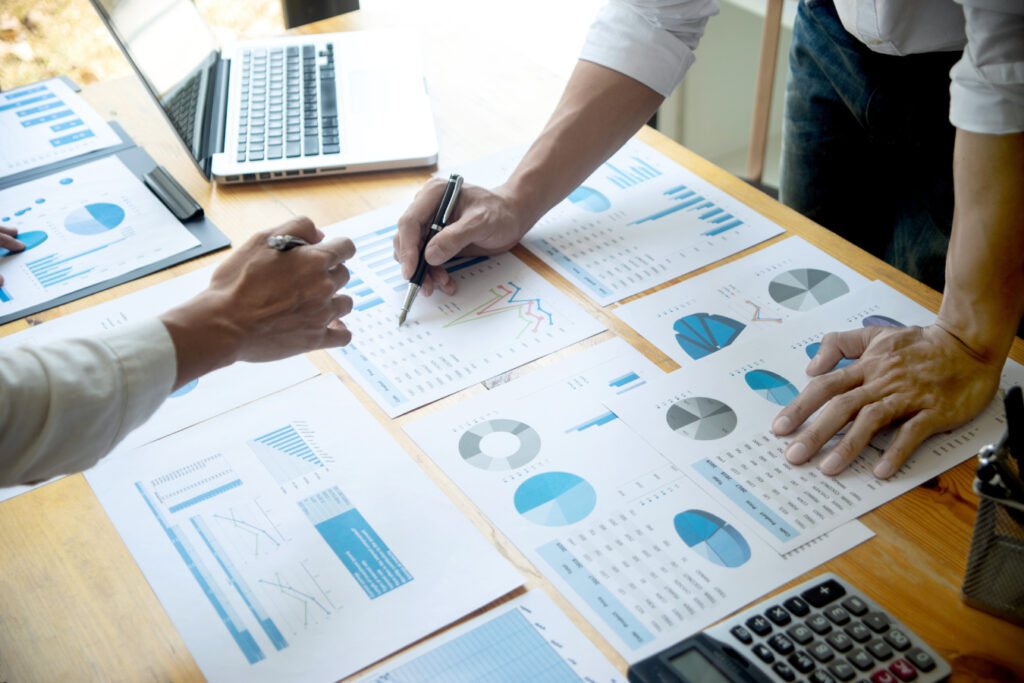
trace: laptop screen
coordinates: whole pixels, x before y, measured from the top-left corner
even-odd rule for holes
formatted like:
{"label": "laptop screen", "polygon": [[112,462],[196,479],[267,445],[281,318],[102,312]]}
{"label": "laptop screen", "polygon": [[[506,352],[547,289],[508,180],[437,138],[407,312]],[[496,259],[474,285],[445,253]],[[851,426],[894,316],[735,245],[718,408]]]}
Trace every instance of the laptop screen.
{"label": "laptop screen", "polygon": [[209,27],[191,0],[91,0],[94,6],[125,54],[204,173],[209,175],[201,162],[205,157],[202,124],[208,99],[210,67],[216,63],[220,48]]}

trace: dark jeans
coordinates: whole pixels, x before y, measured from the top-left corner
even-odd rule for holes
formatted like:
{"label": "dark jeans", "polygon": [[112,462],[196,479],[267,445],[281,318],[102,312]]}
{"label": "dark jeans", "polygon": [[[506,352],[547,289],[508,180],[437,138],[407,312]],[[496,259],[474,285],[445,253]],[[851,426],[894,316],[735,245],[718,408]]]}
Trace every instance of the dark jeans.
{"label": "dark jeans", "polygon": [[949,71],[961,54],[947,52],[905,56],[875,54],[843,28],[831,0],[810,0],[799,4],[791,44],[785,111],[780,196],[782,202],[917,279],[942,292],[944,281],[944,267],[953,214],[952,154],[955,130],[949,122]]}

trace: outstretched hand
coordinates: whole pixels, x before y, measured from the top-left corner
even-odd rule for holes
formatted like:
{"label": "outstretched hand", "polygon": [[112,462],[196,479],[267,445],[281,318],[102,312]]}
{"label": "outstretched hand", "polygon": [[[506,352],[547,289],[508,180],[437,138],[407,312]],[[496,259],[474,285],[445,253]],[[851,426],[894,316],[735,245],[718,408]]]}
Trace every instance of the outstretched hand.
{"label": "outstretched hand", "polygon": [[[983,359],[938,322],[930,326],[898,328],[872,327],[826,335],[806,371],[815,377],[801,393],[778,414],[771,429],[780,437],[792,433],[823,405],[821,413],[792,440],[784,455],[791,464],[804,464],[849,423],[853,422],[820,464],[820,470],[827,475],[839,474],[858,456],[877,432],[894,422],[900,422],[896,435],[872,470],[877,478],[886,479],[893,475],[923,441],[931,435],[961,426],[982,411],[997,391],[1002,364]],[[843,357],[858,359],[844,368],[832,369]]]}
{"label": "outstretched hand", "polygon": [[[521,213],[501,188],[490,190],[474,185],[464,184],[453,212],[453,220],[427,244],[425,256],[430,266],[422,284],[421,294],[429,296],[435,287],[450,295],[456,291],[456,283],[441,265],[457,256],[491,255],[507,251],[513,247],[531,226],[521,219]],[[433,219],[447,183],[445,179],[433,178],[419,191],[411,204],[398,221],[398,231],[394,240],[394,258],[401,264],[403,277],[409,279],[417,268],[421,246]]]}

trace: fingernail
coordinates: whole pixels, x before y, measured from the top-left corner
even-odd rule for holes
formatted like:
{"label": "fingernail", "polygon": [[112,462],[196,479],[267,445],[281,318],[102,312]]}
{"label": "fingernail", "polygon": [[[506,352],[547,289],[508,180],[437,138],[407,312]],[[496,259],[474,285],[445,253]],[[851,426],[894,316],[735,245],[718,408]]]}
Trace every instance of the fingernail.
{"label": "fingernail", "polygon": [[792,421],[787,416],[780,416],[775,419],[772,426],[773,433],[777,435],[784,434],[788,434],[792,428]]}
{"label": "fingernail", "polygon": [[886,479],[893,475],[896,469],[890,461],[883,459],[876,464],[873,472],[876,477],[880,479]]}
{"label": "fingernail", "polygon": [[794,442],[786,449],[785,456],[788,462],[792,464],[799,464],[805,461],[806,457],[807,449],[803,443],[798,442]]}
{"label": "fingernail", "polygon": [[838,474],[843,468],[845,463],[841,455],[836,452],[831,452],[820,465],[820,470],[824,473],[830,475]]}

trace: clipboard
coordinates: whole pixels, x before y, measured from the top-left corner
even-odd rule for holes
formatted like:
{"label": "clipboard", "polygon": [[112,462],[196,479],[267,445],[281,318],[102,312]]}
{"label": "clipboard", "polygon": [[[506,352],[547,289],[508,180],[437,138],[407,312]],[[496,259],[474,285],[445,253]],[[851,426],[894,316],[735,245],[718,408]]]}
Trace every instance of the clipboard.
{"label": "clipboard", "polygon": [[[122,141],[118,144],[83,154],[76,157],[8,176],[0,181],[0,190],[14,187],[23,183],[103,158],[115,156],[147,186],[150,190],[200,243],[195,247],[106,280],[54,298],[14,313],[0,316],[1,325],[93,294],[229,246],[231,241],[204,213],[201,206],[141,147],[137,145],[116,121],[107,122]],[[65,76],[60,76],[62,80],[77,92],[82,89]]]}

